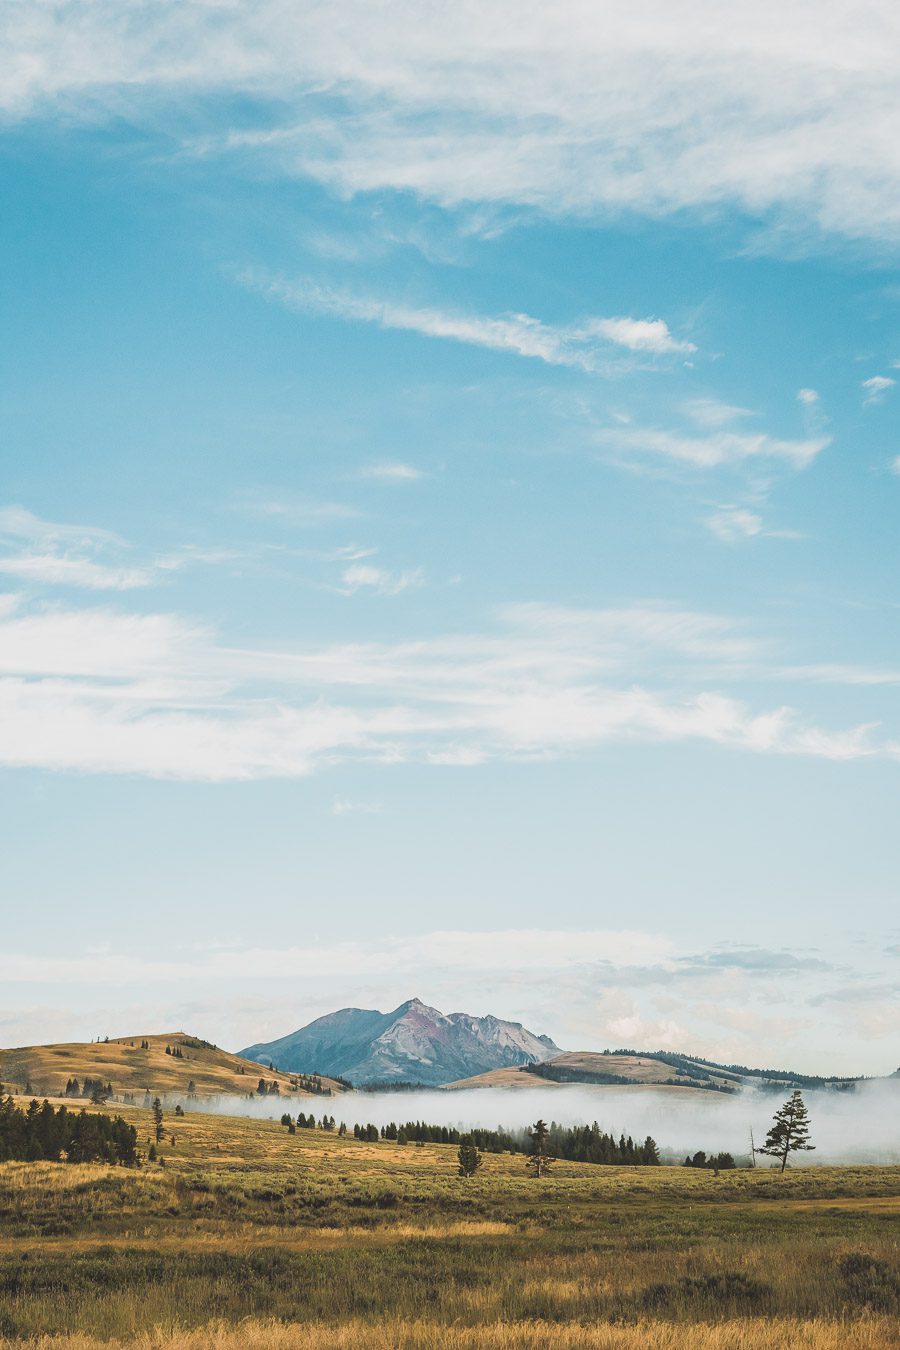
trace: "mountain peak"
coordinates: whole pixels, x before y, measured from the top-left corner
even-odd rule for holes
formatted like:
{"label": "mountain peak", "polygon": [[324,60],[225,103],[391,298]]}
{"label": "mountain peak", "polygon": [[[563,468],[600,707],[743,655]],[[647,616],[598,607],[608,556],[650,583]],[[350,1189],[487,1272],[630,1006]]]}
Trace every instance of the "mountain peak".
{"label": "mountain peak", "polygon": [[343,1077],[356,1083],[413,1081],[435,1086],[494,1069],[538,1062],[560,1052],[548,1036],[537,1036],[517,1022],[508,1022],[493,1015],[479,1017],[464,1013],[446,1015],[414,996],[389,1013],[349,1008],[321,1017],[279,1040],[252,1046],[241,1052],[249,1059],[275,1061],[284,1069]]}

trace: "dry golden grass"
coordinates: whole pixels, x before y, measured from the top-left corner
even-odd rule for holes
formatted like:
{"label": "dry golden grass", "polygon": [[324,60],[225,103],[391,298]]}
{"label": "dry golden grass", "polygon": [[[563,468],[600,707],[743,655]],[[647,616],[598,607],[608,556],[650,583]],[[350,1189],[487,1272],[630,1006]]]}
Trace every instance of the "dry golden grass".
{"label": "dry golden grass", "polygon": [[[85,1076],[111,1083],[115,1093],[137,1093],[140,1102],[146,1089],[155,1095],[185,1095],[192,1079],[199,1095],[231,1093],[245,1096],[254,1091],[261,1076],[268,1081],[277,1080],[286,1099],[309,1096],[293,1088],[291,1073],[275,1073],[221,1049],[186,1043],[196,1039],[183,1032],[178,1031],[159,1035],[121,1037],[107,1042],[65,1043],[11,1049],[2,1051],[3,1082],[14,1085],[21,1095],[29,1081],[36,1096],[56,1097],[62,1095],[69,1077],[76,1077],[82,1084]],[[165,1054],[166,1046],[181,1046],[183,1058]],[[328,1078],[322,1082],[339,1094],[343,1089]],[[142,1041],[148,1041],[148,1049],[141,1049]]]}
{"label": "dry golden grass", "polygon": [[[527,1175],[521,1155],[489,1155],[475,1179],[459,1178],[455,1147],[361,1141],[316,1129],[289,1133],[274,1120],[168,1113],[160,1161],[137,1170],[40,1163],[0,1163],[0,1333],[14,1347],[128,1350],[314,1350],[358,1346],[366,1350],[498,1350],[608,1346],[612,1350],[743,1350],[748,1346],[826,1350],[900,1347],[897,1221],[900,1217],[900,1167],[798,1168],[781,1177],[766,1168],[714,1175],[701,1169],[610,1167],[561,1162],[539,1183]],[[125,1107],[146,1147],[149,1112]],[[336,1101],[328,1108],[339,1116],[350,1103]]]}
{"label": "dry golden grass", "polygon": [[444,1326],[418,1321],[289,1324],[252,1318],[237,1325],[213,1324],[190,1331],[151,1330],[126,1341],[103,1341],[80,1335],[0,1342],[2,1350],[122,1350],[582,1350],[828,1350],[895,1350],[900,1343],[900,1322],[891,1318],[871,1318],[849,1322],[783,1319],[742,1319],[720,1324],[680,1325],[658,1321],[642,1321],[629,1326],[568,1326],[536,1321],[497,1324],[475,1328]]}

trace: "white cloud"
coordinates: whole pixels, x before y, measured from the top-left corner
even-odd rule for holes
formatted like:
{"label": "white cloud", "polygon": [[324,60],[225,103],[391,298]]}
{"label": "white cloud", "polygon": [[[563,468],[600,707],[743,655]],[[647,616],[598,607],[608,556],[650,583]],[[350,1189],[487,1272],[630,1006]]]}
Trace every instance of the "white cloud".
{"label": "white cloud", "polygon": [[342,575],[343,587],[346,594],[353,594],[360,590],[369,590],[384,596],[394,596],[412,587],[418,587],[424,584],[424,575],[421,568],[398,573],[370,564],[355,563],[345,569]]}
{"label": "white cloud", "polygon": [[361,470],[361,477],[383,480],[389,482],[398,482],[415,481],[424,477],[423,471],[411,465],[400,462],[388,462],[367,466]]}
{"label": "white cloud", "polygon": [[246,555],[225,549],[212,549],[188,545],[136,565],[122,560],[132,550],[125,540],[113,532],[95,527],[48,522],[19,506],[0,508],[0,546],[19,550],[0,555],[0,573],[36,587],[70,587],[93,590],[124,591],[149,587],[187,566],[221,564]]}
{"label": "white cloud", "polygon": [[586,752],[615,741],[674,742],[688,739],[756,753],[807,754],[837,759],[894,751],[873,741],[871,727],[819,728],[785,705],[755,707],[715,687],[749,671],[760,652],[734,625],[721,618],[658,606],[576,611],[541,605],[511,605],[488,633],[456,634],[389,644],[361,643],[289,649],[254,649],[222,645],[207,631],[170,615],[134,615],[105,609],[23,606],[0,604],[0,764],[210,780],[297,777],[343,760],[476,764],[491,759],[526,759]]}
{"label": "white cloud", "polygon": [[21,554],[13,556],[0,557],[0,572],[26,582],[55,586],[68,586],[99,590],[128,590],[151,585],[155,579],[155,571],[147,568],[113,567],[84,558],[46,554]]}
{"label": "white cloud", "polygon": [[19,505],[0,509],[0,544],[19,549],[25,543],[25,550],[0,555],[0,572],[35,585],[63,586],[101,590],[128,590],[152,585],[155,574],[154,567],[125,566],[97,560],[105,553],[121,554],[127,547],[122,539],[112,532],[92,527],[54,523],[43,520]]}
{"label": "white cloud", "polygon": [[763,521],[759,515],[743,508],[726,506],[719,509],[708,518],[706,523],[711,532],[723,542],[730,543],[756,536],[763,532]]}
{"label": "white cloud", "polygon": [[800,403],[807,406],[812,406],[817,404],[820,400],[820,396],[816,390],[809,388],[801,388],[797,394],[797,398]]}
{"label": "white cloud", "polygon": [[617,426],[595,432],[598,443],[625,456],[645,455],[656,456],[696,468],[713,468],[725,465],[737,465],[750,460],[781,460],[796,469],[805,469],[830,442],[830,438],[778,439],[763,433],[744,433],[722,430],[704,436],[688,435],[662,428]]}
{"label": "white cloud", "polygon": [[313,526],[360,517],[362,513],[358,508],[343,502],[325,501],[293,496],[287,497],[268,496],[255,492],[241,495],[235,504],[237,509],[250,515],[277,521],[293,526]]}
{"label": "white cloud", "polygon": [[739,406],[731,405],[710,397],[691,399],[682,405],[682,410],[693,422],[705,428],[718,428],[729,425],[739,420],[752,415],[751,410]]}
{"label": "white cloud", "polygon": [[[862,23],[854,8],[802,0],[788,7],[766,0],[752,7],[696,0],[686,24],[683,9],[664,0],[643,0],[630,7],[565,0],[553,6],[500,0],[489,8],[469,0],[448,8],[392,0],[374,10],[362,0],[348,0],[337,9],[302,0],[285,7],[279,0],[224,7],[188,0],[176,6],[114,0],[60,0],[51,6],[8,5],[0,17],[6,68],[0,98],[7,115],[122,116],[183,135],[183,125],[199,126],[195,150],[263,158],[286,174],[313,176],[343,194],[392,188],[453,206],[486,203],[530,205],[547,212],[584,214],[636,209],[657,216],[694,207],[736,207],[757,216],[773,212],[808,227],[856,236],[896,239],[900,228],[900,120],[895,97],[895,53],[900,43],[900,16],[889,0],[871,0]],[[242,108],[240,129],[221,131],[222,94],[234,96]],[[247,107],[260,106],[258,127],[247,127]]]}
{"label": "white cloud", "polygon": [[106,950],[72,957],[27,956],[9,952],[0,953],[0,981],[36,983],[131,983],[141,980],[175,981],[294,978],[332,976],[344,979],[366,975],[415,975],[423,968],[491,971],[498,967],[498,953],[503,953],[503,965],[523,970],[550,970],[601,962],[616,964],[649,964],[667,960],[672,952],[671,940],[659,935],[627,930],[579,930],[514,929],[476,932],[445,930],[365,942],[352,941],[305,946],[213,948],[200,952],[156,958]]}
{"label": "white cloud", "polygon": [[893,378],[879,375],[870,378],[862,382],[862,387],[865,391],[864,406],[870,406],[881,402],[889,390],[894,387],[896,382]]}
{"label": "white cloud", "polygon": [[744,507],[727,504],[719,507],[705,520],[705,524],[712,534],[723,543],[732,544],[760,536],[790,540],[796,540],[804,537],[799,531],[788,529],[776,529],[768,527],[759,513]]}
{"label": "white cloud", "polygon": [[659,319],[643,320],[622,317],[595,319],[587,322],[579,331],[586,336],[596,334],[633,352],[645,352],[660,355],[677,353],[688,354],[696,352],[696,346],[688,341],[675,339],[664,321]]}
{"label": "white cloud", "polygon": [[43,520],[25,508],[15,505],[0,508],[0,536],[9,536],[23,540],[36,547],[47,548],[62,545],[86,549],[94,549],[104,547],[125,547],[125,542],[117,533],[97,527],[56,523]]}
{"label": "white cloud", "polygon": [[331,814],[338,817],[356,814],[382,814],[383,808],[380,803],[355,801],[344,797],[337,796],[332,800]]}
{"label": "white cloud", "polygon": [[608,368],[610,349],[620,348],[632,353],[658,356],[697,351],[693,344],[675,339],[663,320],[639,320],[628,318],[592,318],[573,325],[551,325],[526,314],[510,314],[498,317],[474,315],[357,295],[307,279],[288,280],[249,269],[238,276],[241,283],[293,309],[337,316],[348,320],[374,323],[385,329],[403,330],[540,360],[550,365],[572,367],[596,374]]}
{"label": "white cloud", "polygon": [[900,455],[897,455],[892,461],[890,466],[891,472],[896,475],[900,475]]}

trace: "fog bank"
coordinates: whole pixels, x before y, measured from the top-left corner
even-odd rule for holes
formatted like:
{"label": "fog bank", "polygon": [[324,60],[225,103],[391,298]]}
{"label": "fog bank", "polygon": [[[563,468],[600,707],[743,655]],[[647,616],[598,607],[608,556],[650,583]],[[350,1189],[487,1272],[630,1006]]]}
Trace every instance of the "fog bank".
{"label": "fog bank", "polygon": [[[277,1120],[283,1112],[334,1116],[337,1122],[383,1125],[415,1119],[465,1130],[475,1127],[518,1129],[541,1117],[567,1125],[597,1122],[604,1131],[642,1139],[651,1134],[663,1151],[682,1157],[699,1149],[712,1153],[727,1150],[736,1156],[748,1154],[751,1127],[758,1147],[763,1141],[774,1112],[789,1094],[786,1090],[774,1093],[748,1089],[734,1096],[716,1093],[567,1085],[562,1087],[509,1090],[486,1088],[448,1092],[436,1090],[390,1093],[353,1093],[331,1097],[238,1098],[225,1096],[184,1103],[185,1109]],[[900,1080],[864,1083],[852,1091],[805,1091],[815,1152],[794,1156],[794,1166],[833,1163],[900,1163]]]}

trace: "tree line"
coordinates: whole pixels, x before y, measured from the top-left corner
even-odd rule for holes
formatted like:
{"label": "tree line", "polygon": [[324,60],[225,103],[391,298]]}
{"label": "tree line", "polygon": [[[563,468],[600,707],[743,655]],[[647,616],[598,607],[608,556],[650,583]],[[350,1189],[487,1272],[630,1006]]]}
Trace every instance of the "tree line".
{"label": "tree line", "polygon": [[41,1106],[34,1099],[26,1109],[18,1107],[10,1096],[0,1103],[0,1161],[16,1160],[33,1161],[101,1162],[133,1166],[138,1163],[135,1128],[119,1117],[112,1118],[105,1114],[70,1111],[65,1105],[55,1109],[45,1100]]}
{"label": "tree line", "polygon": [[[548,1156],[569,1160],[605,1165],[658,1165],[660,1161],[658,1146],[650,1136],[639,1142],[623,1134],[618,1138],[601,1130],[596,1121],[591,1125],[568,1127],[552,1122],[549,1127],[538,1121],[542,1128],[541,1146]],[[454,1127],[419,1121],[408,1121],[404,1123],[391,1122],[380,1127],[370,1123],[353,1125],[353,1137],[368,1142],[386,1141],[401,1144],[439,1144],[460,1145],[464,1140],[481,1152],[535,1154],[534,1129],[513,1130],[476,1128],[463,1131]],[[301,1111],[295,1120],[286,1112],[280,1122],[287,1128],[318,1129],[333,1132],[336,1128],[334,1117],[325,1115],[319,1121]],[[347,1133],[343,1123],[336,1132]]]}

